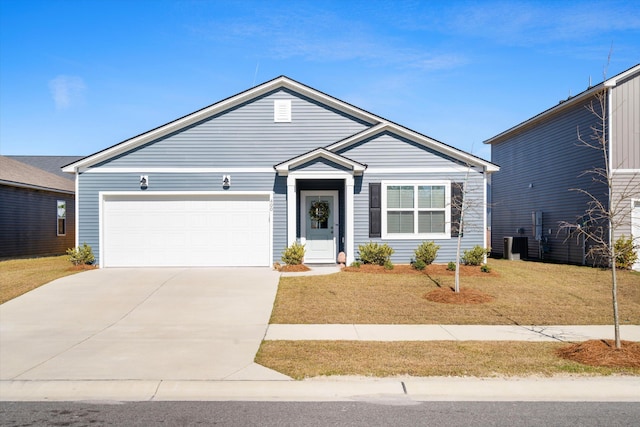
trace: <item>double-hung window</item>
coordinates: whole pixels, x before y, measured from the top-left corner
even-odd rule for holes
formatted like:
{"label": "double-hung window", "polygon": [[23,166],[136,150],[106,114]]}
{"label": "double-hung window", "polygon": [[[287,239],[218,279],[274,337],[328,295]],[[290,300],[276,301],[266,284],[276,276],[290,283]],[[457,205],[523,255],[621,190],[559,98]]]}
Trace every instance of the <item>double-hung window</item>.
{"label": "double-hung window", "polygon": [[446,238],[450,237],[450,181],[425,181],[423,182],[382,182],[382,238],[411,239]]}

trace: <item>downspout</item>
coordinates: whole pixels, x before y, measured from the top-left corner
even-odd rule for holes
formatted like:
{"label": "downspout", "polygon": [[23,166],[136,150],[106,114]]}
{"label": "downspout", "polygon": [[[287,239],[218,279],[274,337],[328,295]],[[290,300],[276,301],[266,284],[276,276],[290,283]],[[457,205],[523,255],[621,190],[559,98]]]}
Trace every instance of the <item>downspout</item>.
{"label": "downspout", "polygon": [[75,171],[75,209],[75,247],[79,247],[79,224],[80,222],[79,213],[79,170],[76,166]]}

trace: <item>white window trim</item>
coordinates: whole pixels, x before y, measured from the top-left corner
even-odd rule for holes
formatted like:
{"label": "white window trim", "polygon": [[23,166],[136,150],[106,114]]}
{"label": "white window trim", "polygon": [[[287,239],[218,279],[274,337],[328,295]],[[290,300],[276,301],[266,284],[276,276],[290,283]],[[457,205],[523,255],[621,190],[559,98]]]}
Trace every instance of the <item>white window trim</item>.
{"label": "white window trim", "polygon": [[[382,181],[381,184],[382,211],[381,216],[381,238],[388,240],[434,240],[451,239],[451,207],[450,203],[451,195],[451,181],[445,180],[428,180],[424,181]],[[444,233],[420,233],[414,232],[413,234],[399,233],[387,233],[387,187],[390,186],[445,186],[445,228]],[[417,215],[414,215],[414,230],[417,230]],[[414,212],[418,212],[417,203],[414,206]],[[417,197],[417,192],[414,192],[414,197]]]}
{"label": "white window trim", "polygon": [[[60,237],[61,236],[66,236],[67,224],[66,206],[67,204],[65,200],[57,200],[56,207],[56,235]],[[60,216],[58,212],[58,208],[61,203],[64,203],[64,217],[60,217]],[[60,233],[59,221],[62,219],[64,222],[64,232]]]}

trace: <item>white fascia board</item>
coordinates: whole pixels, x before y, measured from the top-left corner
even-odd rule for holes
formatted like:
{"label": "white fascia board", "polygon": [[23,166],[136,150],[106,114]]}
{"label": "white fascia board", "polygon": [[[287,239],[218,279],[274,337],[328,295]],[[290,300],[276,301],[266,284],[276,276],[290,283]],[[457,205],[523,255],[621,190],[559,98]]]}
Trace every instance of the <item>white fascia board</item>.
{"label": "white fascia board", "polygon": [[336,143],[330,145],[325,148],[327,150],[333,152],[349,146],[380,133],[387,129],[389,124],[387,122],[383,122],[375,125],[345,139]]}
{"label": "white fascia board", "polygon": [[97,174],[116,173],[183,173],[187,174],[194,173],[221,173],[225,174],[230,173],[273,173],[273,167],[265,167],[243,168],[233,167],[229,168],[213,167],[102,167],[95,169],[87,169],[85,173]]}
{"label": "white fascia board", "polygon": [[623,80],[632,75],[636,73],[640,72],[640,64],[637,65],[605,81],[604,84],[605,87],[615,87],[618,83],[618,81]]}
{"label": "white fascia board", "polygon": [[299,83],[285,77],[278,78],[278,83],[282,86],[304,95],[321,103],[329,106],[372,124],[382,121],[383,119],[373,114],[345,102]]}
{"label": "white fascia board", "polygon": [[81,169],[108,159],[122,153],[186,127],[246,101],[269,91],[278,86],[278,81],[273,81],[237,95],[190,114],[181,118],[123,142],[65,167],[62,171],[73,173]]}
{"label": "white fascia board", "polygon": [[291,168],[295,167],[318,158],[324,158],[332,162],[347,168],[349,168],[353,171],[355,175],[361,175],[367,166],[357,162],[346,158],[335,153],[330,152],[325,149],[320,148],[275,166],[275,168],[279,175],[286,176]]}
{"label": "white fascia board", "polygon": [[118,144],[112,147],[80,160],[63,168],[63,172],[73,173],[142,145],[200,121],[278,88],[285,87],[358,118],[368,122],[376,122],[380,119],[372,114],[296,82],[286,77],[282,76],[204,108],[188,115]]}
{"label": "white fascia board", "polygon": [[494,164],[432,139],[409,129],[393,123],[386,122],[382,122],[351,137],[339,142],[326,147],[327,150],[336,151],[347,147],[386,131],[393,133],[452,157],[473,166],[479,166],[489,173],[499,171],[500,168]]}

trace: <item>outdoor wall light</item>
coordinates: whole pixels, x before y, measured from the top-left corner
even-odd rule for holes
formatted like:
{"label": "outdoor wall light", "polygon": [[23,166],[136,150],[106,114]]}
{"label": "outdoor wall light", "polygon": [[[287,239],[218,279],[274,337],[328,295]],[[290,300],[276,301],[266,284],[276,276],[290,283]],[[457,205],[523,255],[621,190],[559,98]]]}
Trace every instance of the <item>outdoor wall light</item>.
{"label": "outdoor wall light", "polygon": [[229,175],[223,175],[222,182],[223,187],[226,188],[230,187],[231,181],[231,176]]}
{"label": "outdoor wall light", "polygon": [[140,178],[140,187],[141,189],[145,189],[148,187],[149,183],[148,176],[146,175],[141,175]]}

